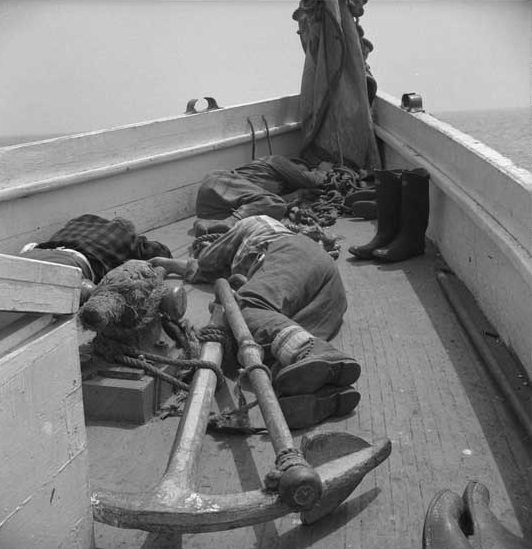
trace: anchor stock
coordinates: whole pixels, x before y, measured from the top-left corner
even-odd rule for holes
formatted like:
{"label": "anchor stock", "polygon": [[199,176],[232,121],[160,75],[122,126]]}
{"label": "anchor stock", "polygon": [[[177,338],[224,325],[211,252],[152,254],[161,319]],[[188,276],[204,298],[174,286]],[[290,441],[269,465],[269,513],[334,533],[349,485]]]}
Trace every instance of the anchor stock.
{"label": "anchor stock", "polygon": [[278,465],[281,474],[279,480],[278,488],[281,500],[291,507],[300,510],[311,509],[320,498],[323,490],[321,479],[313,469],[303,458],[301,452],[295,449],[295,445],[271,383],[270,378],[262,364],[262,349],[253,339],[234,297],[233,292],[226,279],[218,279],[215,284],[215,292],[223,307],[227,318],[239,347],[239,361],[246,369],[265,422],[277,457],[276,463],[289,461],[287,465]]}

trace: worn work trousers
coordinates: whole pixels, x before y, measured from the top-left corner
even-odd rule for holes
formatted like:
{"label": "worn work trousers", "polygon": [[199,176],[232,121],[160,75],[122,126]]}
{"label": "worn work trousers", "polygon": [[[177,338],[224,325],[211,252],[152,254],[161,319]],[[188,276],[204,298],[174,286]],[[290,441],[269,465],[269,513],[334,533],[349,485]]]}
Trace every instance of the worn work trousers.
{"label": "worn work trousers", "polygon": [[276,335],[284,328],[297,324],[315,336],[327,340],[333,337],[340,327],[347,305],[345,290],[338,270],[332,258],[314,241],[303,235],[285,236],[270,244],[261,267],[253,275],[237,292],[238,300],[248,326],[257,343],[263,346],[266,354],[265,361],[271,360],[270,346]]}
{"label": "worn work trousers", "polygon": [[249,181],[235,172],[224,170],[216,170],[206,176],[199,189],[196,202],[196,214],[199,219],[225,219],[233,214],[240,219],[255,215],[267,215],[278,220],[282,219],[285,214],[287,205],[284,199],[260,186]]}

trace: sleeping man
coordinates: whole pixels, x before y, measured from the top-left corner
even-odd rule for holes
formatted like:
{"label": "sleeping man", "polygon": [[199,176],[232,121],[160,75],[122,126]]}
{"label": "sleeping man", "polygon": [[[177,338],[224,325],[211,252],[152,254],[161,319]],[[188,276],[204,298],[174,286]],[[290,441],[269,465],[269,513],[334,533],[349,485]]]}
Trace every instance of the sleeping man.
{"label": "sleeping man", "polygon": [[208,233],[221,233],[226,231],[240,219],[255,215],[266,215],[279,220],[286,215],[288,201],[293,200],[296,194],[318,195],[327,173],[319,169],[311,169],[301,161],[291,160],[277,154],[255,160],[233,170],[216,170],[207,174],[200,186],[196,201],[196,211],[197,219],[194,225],[195,237]]}
{"label": "sleeping man", "polygon": [[46,241],[39,243],[26,244],[19,254],[21,257],[76,267],[81,270],[83,279],[81,297],[82,303],[87,299],[93,285],[97,284],[106,273],[130,259],[139,259],[146,260],[158,256],[172,258],[171,252],[166,246],[158,242],[149,240],[144,236],[138,235],[132,222],[120,217],[116,217],[111,220],[92,214],[85,214],[70,220]]}
{"label": "sleeping man", "polygon": [[213,282],[217,277],[244,276],[244,284],[237,290],[236,297],[245,320],[256,342],[265,349],[265,364],[271,367],[273,384],[289,427],[295,429],[316,424],[331,416],[342,416],[352,411],[359,402],[360,396],[351,386],[360,375],[360,366],[354,359],[337,350],[328,342],[340,328],[347,305],[344,287],[335,263],[318,244],[306,236],[295,234],[278,221],[268,216],[258,215],[237,221],[229,230],[201,251],[197,258],[183,259],[156,258],[151,260],[152,265],[163,266],[168,273],[178,274],[189,282]]}

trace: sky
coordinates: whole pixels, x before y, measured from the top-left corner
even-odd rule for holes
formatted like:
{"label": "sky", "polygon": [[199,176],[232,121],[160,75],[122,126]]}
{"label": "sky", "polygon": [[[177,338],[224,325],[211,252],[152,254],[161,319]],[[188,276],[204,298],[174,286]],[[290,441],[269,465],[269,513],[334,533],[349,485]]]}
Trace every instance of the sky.
{"label": "sky", "polygon": [[[3,0],[0,6],[0,72],[4,80],[0,90],[0,138],[57,135],[101,129],[182,114],[189,98],[214,95],[221,107],[298,93],[304,57],[291,15],[298,3],[286,0],[62,0]],[[416,0],[369,0],[361,23],[375,48],[368,60],[381,90],[398,97],[407,91],[421,94],[428,112],[514,108],[531,106],[532,42],[532,3],[526,0]]]}

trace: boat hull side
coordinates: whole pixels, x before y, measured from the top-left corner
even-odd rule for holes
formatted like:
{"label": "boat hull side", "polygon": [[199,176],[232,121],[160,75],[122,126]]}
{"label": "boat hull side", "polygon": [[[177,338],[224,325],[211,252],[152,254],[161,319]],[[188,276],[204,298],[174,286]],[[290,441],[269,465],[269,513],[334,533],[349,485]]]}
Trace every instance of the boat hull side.
{"label": "boat hull side", "polygon": [[398,102],[387,96],[380,96],[377,102],[377,134],[381,142],[386,168],[425,167],[431,174],[431,211],[428,235],[436,244],[448,265],[465,283],[506,344],[516,353],[528,372],[532,377],[532,340],[529,335],[532,321],[532,174],[515,166],[512,162],[470,137],[425,113],[411,114],[400,109]]}
{"label": "boat hull side", "polygon": [[268,129],[273,153],[297,155],[299,144],[299,128],[297,95],[255,103],[97,132],[59,138],[0,149],[0,251],[14,253],[27,242],[47,238],[69,218],[85,213],[93,213],[108,217],[119,215],[132,219],[140,233],[192,216],[198,187],[204,174],[213,169],[233,168],[250,160],[252,156],[252,123],[256,139],[256,157],[269,154],[267,134]]}

